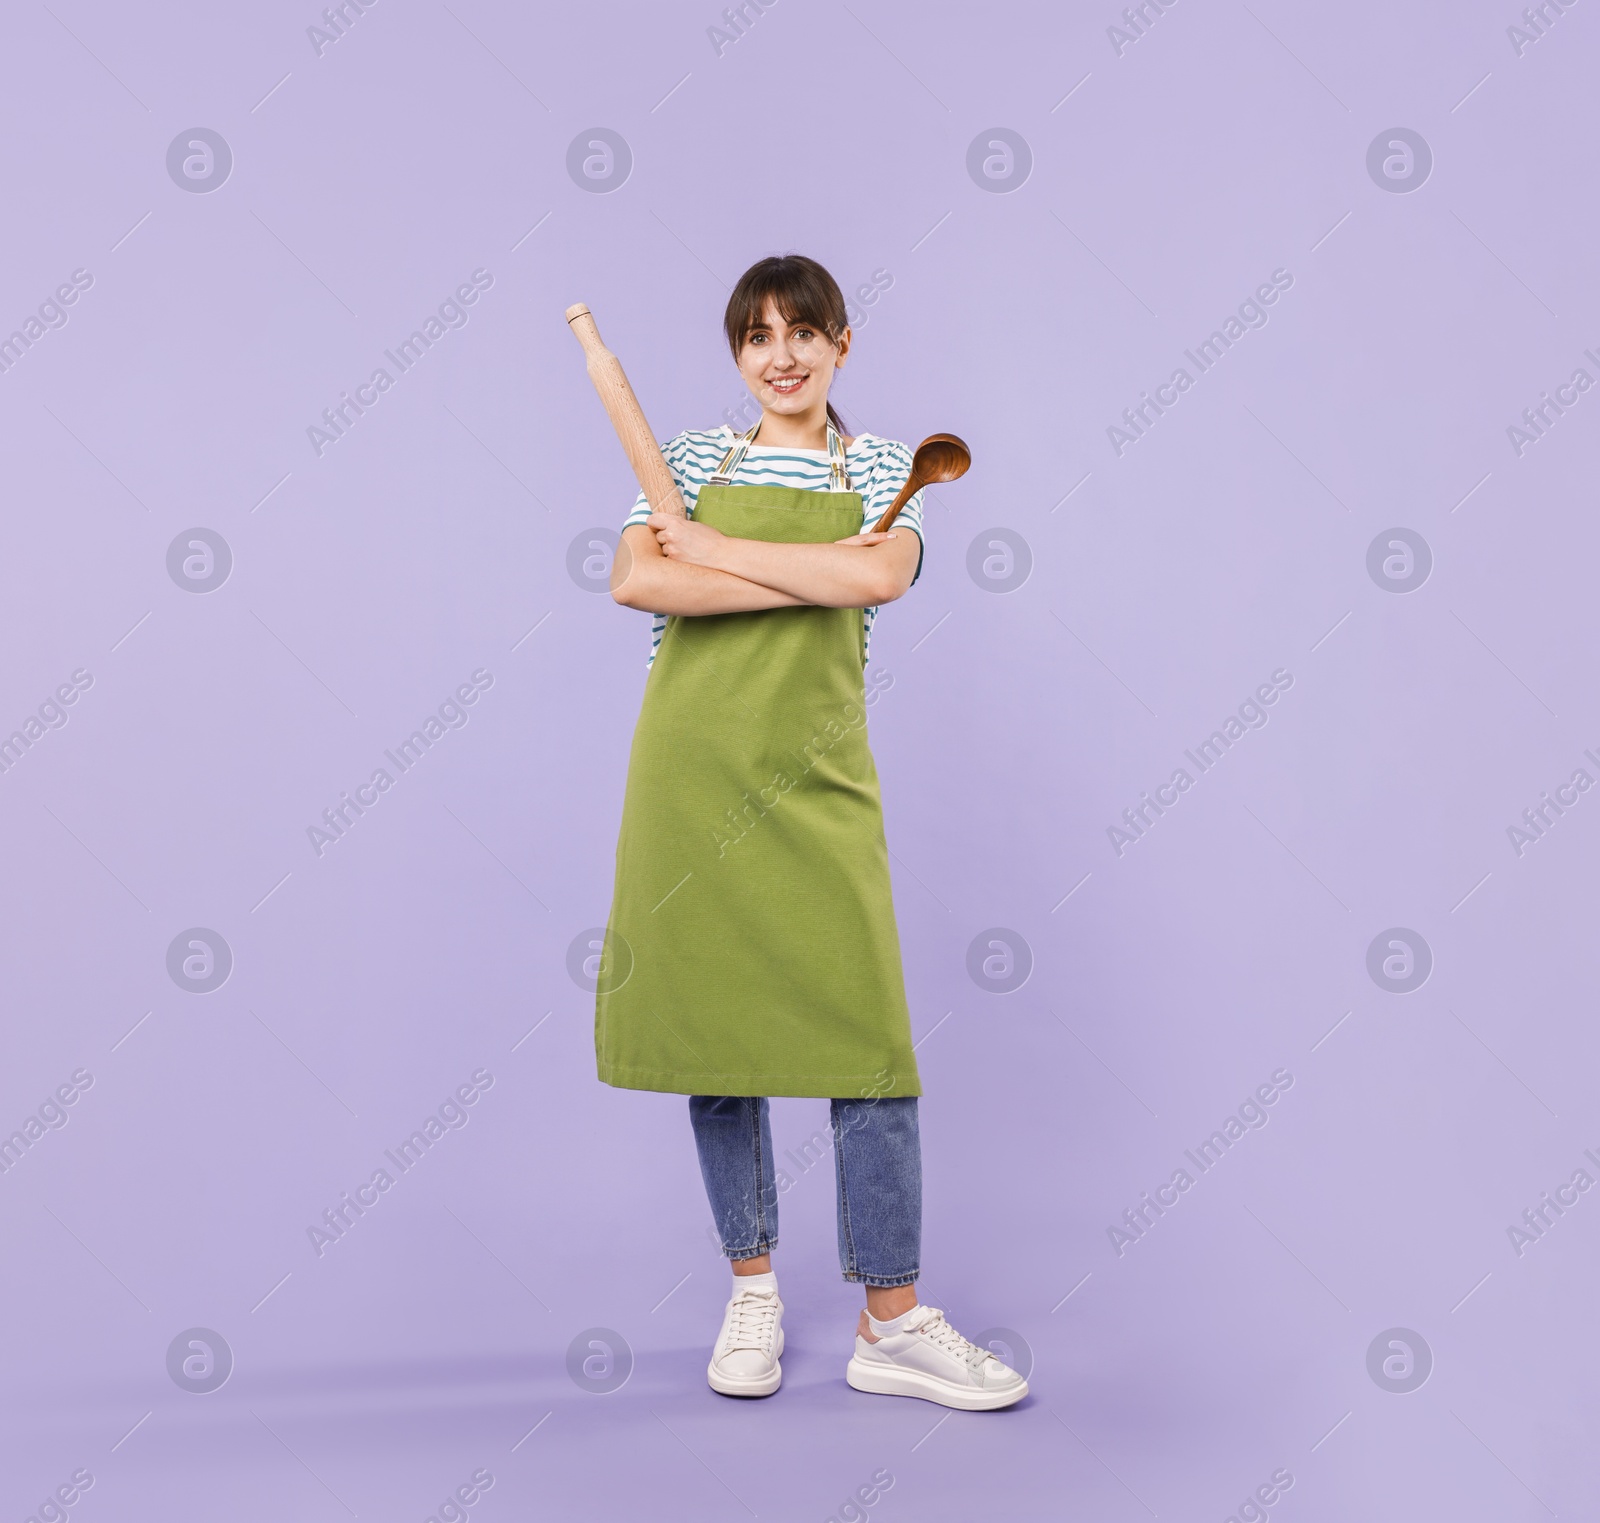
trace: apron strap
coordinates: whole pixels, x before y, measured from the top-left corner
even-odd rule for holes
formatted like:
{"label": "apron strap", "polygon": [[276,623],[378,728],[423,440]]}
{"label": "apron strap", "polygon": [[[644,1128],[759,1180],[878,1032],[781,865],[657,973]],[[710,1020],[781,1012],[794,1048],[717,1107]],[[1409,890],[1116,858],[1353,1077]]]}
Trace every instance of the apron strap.
{"label": "apron strap", "polygon": [[851,479],[846,460],[846,452],[840,437],[829,418],[827,425],[827,443],[830,459],[830,479],[829,490],[839,492],[852,492]]}
{"label": "apron strap", "polygon": [[[826,426],[830,471],[828,491],[833,492],[849,492],[853,490],[844,445],[830,418]],[[755,439],[761,425],[759,419],[757,424],[736,438],[724,456],[716,471],[708,480],[707,485],[729,485],[744,459],[749,446]]]}
{"label": "apron strap", "polygon": [[759,420],[756,425],[741,435],[736,436],[734,443],[725,454],[715,473],[708,480],[707,485],[728,485],[742,462],[749,445],[754,439],[760,425]]}

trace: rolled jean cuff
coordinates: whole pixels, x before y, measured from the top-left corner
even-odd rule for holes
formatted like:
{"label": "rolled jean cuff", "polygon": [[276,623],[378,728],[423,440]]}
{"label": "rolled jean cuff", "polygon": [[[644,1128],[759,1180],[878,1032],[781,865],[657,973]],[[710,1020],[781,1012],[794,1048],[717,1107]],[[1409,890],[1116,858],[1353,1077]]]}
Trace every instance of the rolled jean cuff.
{"label": "rolled jean cuff", "polygon": [[846,1282],[863,1284],[873,1288],[894,1288],[913,1284],[919,1277],[920,1271],[913,1271],[907,1274],[891,1276],[879,1276],[856,1272],[844,1272],[842,1277]]}
{"label": "rolled jean cuff", "polygon": [[725,1244],[722,1251],[730,1261],[741,1261],[769,1254],[777,1245],[777,1239],[773,1238],[760,1243],[756,1247],[748,1249],[728,1249]]}

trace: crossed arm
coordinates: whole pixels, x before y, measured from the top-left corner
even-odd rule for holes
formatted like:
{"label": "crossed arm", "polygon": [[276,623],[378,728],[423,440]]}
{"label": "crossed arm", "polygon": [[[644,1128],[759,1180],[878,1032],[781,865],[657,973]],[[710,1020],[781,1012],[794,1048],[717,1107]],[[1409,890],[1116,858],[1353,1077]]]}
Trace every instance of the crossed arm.
{"label": "crossed arm", "polygon": [[699,615],[792,606],[869,607],[895,600],[907,590],[915,574],[921,550],[920,536],[910,528],[857,534],[831,543],[791,544],[734,538],[695,520],[656,511],[645,524],[626,527],[612,567],[611,590],[616,603],[654,613]]}

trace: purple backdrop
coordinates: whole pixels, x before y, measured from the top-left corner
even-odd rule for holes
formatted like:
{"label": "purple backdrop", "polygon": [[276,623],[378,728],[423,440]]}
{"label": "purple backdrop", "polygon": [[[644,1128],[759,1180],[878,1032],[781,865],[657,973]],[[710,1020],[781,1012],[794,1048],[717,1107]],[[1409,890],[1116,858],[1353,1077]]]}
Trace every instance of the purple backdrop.
{"label": "purple backdrop", "polygon": [[[9,13],[0,425],[8,474],[0,772],[7,990],[0,1106],[8,1519],[390,1519],[562,1517],[712,1519],[1547,1519],[1596,1506],[1593,1263],[1600,1223],[1592,867],[1600,815],[1591,528],[1600,332],[1592,285],[1593,8],[1195,0],[936,10],[902,1],[524,8],[499,0],[226,8],[59,0]],[[855,295],[857,346],[835,394],[851,426],[911,441],[952,429],[973,446],[971,475],[930,495],[923,577],[877,621],[873,718],[921,1072],[928,1189],[924,1295],[1033,1371],[1026,1404],[991,1416],[855,1395],[842,1382],[858,1294],[838,1280],[822,1102],[776,1104],[790,1353],[777,1399],[737,1405],[709,1393],[702,1372],[726,1292],[681,1097],[610,1091],[594,1079],[587,939],[606,918],[628,743],[645,677],[649,622],[603,595],[606,549],[636,490],[561,315],[587,300],[662,436],[736,417],[744,397],[718,332],[728,285],[755,257],[791,249],[821,258]]]}

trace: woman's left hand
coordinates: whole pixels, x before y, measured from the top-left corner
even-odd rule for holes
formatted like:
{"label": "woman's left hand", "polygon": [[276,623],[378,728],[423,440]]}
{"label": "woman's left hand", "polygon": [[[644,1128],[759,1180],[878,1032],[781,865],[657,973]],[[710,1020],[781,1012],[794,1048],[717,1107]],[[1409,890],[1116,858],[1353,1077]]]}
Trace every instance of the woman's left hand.
{"label": "woman's left hand", "polygon": [[893,529],[883,531],[865,531],[833,541],[834,544],[853,546],[869,546],[884,543],[893,538],[897,537]]}
{"label": "woman's left hand", "polygon": [[657,510],[650,514],[646,524],[655,533],[663,553],[670,559],[689,564],[718,568],[719,554],[726,537],[712,526],[687,518]]}

